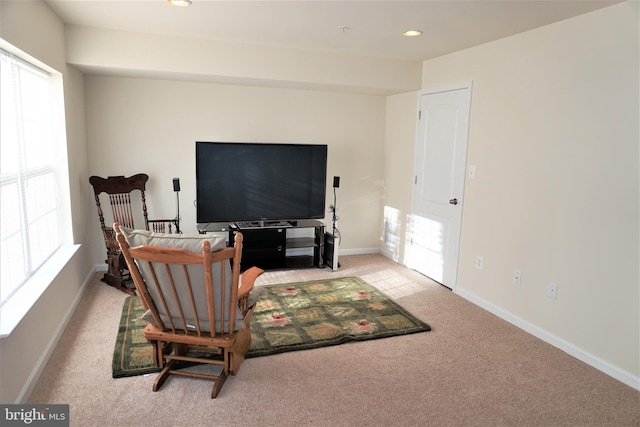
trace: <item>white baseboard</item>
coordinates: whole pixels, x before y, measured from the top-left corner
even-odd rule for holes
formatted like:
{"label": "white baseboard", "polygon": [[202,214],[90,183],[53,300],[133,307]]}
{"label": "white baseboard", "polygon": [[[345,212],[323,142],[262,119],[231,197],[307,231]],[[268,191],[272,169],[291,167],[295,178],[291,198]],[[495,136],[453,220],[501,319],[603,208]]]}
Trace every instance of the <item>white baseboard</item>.
{"label": "white baseboard", "polygon": [[394,256],[393,252],[383,248],[378,250],[379,253],[389,259],[394,261],[394,262],[407,266],[401,261],[403,260],[394,258]]}
{"label": "white baseboard", "polygon": [[640,390],[640,378],[612,364],[601,359],[596,356],[529,322],[500,307],[495,305],[472,293],[458,287],[454,292],[467,300],[525,331],[547,343],[563,351],[579,360],[637,390]]}
{"label": "white baseboard", "polygon": [[346,249],[340,248],[339,253],[340,256],[349,255],[373,254],[381,253],[381,250],[378,248],[366,248]]}

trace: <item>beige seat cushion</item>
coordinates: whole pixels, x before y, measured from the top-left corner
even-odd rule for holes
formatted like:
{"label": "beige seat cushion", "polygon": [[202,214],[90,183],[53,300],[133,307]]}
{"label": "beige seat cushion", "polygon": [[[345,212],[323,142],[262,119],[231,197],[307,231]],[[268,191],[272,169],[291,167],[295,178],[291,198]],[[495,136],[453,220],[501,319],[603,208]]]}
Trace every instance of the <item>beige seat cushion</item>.
{"label": "beige seat cushion", "polygon": [[[196,314],[192,309],[188,290],[181,265],[172,265],[170,268],[187,323],[187,330],[196,331],[196,318],[202,331],[210,331],[209,326],[206,293],[204,282],[204,269],[202,264],[187,266],[194,295]],[[130,247],[134,247],[143,245],[185,249],[192,252],[201,253],[203,241],[209,241],[212,252],[226,247],[225,237],[206,235],[153,233],[145,230],[137,230],[121,227],[122,232]],[[164,266],[154,264],[154,270],[168,306],[168,313],[164,309],[153,281],[148,263],[136,260],[140,273],[148,286],[149,292],[165,325],[169,326],[168,320],[170,316],[176,329],[184,329],[179,313],[178,304],[173,297],[173,293]],[[212,266],[214,285],[214,295],[216,303],[216,314],[221,313],[221,288],[216,282],[221,276],[221,264],[217,263]],[[229,307],[232,282],[232,274],[230,262],[225,260],[225,307]],[[244,329],[245,325],[240,310],[236,310],[234,330]],[[229,328],[229,308],[225,312],[225,330]],[[221,332],[220,319],[216,319],[216,332]]]}

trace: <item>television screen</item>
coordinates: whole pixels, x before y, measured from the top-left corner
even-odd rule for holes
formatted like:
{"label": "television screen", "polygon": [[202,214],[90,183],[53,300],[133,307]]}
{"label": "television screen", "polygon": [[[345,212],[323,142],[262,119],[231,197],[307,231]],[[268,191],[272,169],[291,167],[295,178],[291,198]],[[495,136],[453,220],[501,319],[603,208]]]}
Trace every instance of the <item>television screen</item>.
{"label": "television screen", "polygon": [[196,175],[197,223],[310,219],[324,218],[325,214],[327,145],[254,143],[196,142]]}

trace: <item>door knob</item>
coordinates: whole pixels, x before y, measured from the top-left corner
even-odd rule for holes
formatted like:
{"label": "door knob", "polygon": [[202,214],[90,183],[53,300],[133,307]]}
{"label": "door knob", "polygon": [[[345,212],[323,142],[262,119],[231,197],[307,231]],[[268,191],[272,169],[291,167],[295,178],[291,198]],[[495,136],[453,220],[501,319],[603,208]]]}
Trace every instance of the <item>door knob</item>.
{"label": "door knob", "polygon": [[453,205],[457,205],[458,203],[458,199],[456,198],[452,198],[454,199],[450,199],[449,202],[449,203]]}

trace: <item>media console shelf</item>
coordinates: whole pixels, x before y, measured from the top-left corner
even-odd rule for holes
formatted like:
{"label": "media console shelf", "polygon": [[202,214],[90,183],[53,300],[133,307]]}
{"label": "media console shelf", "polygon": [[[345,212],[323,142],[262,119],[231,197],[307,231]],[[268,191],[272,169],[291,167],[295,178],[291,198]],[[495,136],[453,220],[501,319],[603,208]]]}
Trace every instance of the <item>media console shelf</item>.
{"label": "media console shelf", "polygon": [[243,233],[243,250],[241,266],[243,270],[252,266],[256,266],[265,269],[282,269],[286,268],[321,267],[325,266],[324,257],[324,242],[325,226],[322,222],[315,220],[299,220],[272,223],[266,222],[255,223],[247,222],[242,222],[229,225],[229,242],[234,242],[235,234],[239,232]]}

